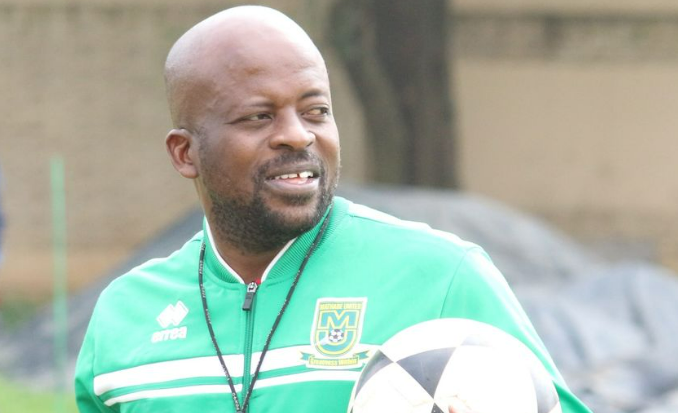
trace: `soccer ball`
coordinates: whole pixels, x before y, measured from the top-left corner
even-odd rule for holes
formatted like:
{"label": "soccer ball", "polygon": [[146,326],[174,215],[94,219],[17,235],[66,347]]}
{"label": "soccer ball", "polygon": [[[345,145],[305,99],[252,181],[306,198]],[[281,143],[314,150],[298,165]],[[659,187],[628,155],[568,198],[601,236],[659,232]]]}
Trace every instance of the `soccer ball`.
{"label": "soccer ball", "polygon": [[412,326],[398,333],[382,345],[363,370],[353,389],[348,413],[447,413],[450,402],[455,400],[477,413],[562,413],[557,393],[549,374],[535,355],[517,339],[497,328],[484,323],[466,319],[448,318],[428,321]]}
{"label": "soccer ball", "polygon": [[343,330],[339,329],[332,329],[328,337],[329,342],[333,343],[337,343],[341,341],[344,337]]}

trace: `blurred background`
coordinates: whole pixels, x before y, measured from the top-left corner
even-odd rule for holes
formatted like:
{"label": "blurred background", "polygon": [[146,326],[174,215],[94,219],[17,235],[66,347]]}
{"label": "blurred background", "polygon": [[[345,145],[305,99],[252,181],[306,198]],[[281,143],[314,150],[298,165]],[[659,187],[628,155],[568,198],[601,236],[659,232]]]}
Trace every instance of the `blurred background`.
{"label": "blurred background", "polygon": [[[611,263],[634,259],[672,275],[678,268],[678,180],[676,174],[678,140],[678,3],[672,0],[421,0],[275,0],[251,2],[276,7],[298,21],[317,43],[329,66],[335,115],[342,139],[342,187],[369,187],[374,184],[402,185],[479,196],[574,239],[581,249]],[[0,0],[0,142],[0,206],[4,217],[0,245],[0,340],[0,345],[11,346],[8,336],[20,335],[53,299],[54,260],[50,161],[56,155],[63,158],[66,208],[68,290],[74,297],[106,279],[141,248],[197,211],[194,187],[173,170],[164,149],[164,138],[171,125],[165,101],[162,72],[167,50],[184,31],[212,13],[243,2],[218,0]],[[0,394],[30,394],[36,383],[8,367],[0,372]],[[0,397],[0,412],[10,411],[12,401]],[[640,407],[621,404],[614,411],[641,411]],[[667,389],[678,382],[673,375],[662,382]],[[32,366],[49,372],[51,366]]]}

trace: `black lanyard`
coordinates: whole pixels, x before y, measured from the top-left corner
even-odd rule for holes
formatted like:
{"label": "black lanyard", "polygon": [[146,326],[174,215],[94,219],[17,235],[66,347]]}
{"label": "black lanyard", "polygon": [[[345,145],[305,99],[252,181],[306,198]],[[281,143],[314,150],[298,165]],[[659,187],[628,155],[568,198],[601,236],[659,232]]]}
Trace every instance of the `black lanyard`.
{"label": "black lanyard", "polygon": [[241,405],[238,399],[237,393],[231,376],[224,361],[223,356],[217,341],[212,324],[207,302],[206,293],[203,281],[204,258],[206,246],[204,240],[201,247],[198,272],[198,279],[201,297],[206,321],[212,342],[225,375],[228,381],[236,413],[245,413],[256,381],[265,356],[267,352],[273,335],[291,299],[293,293],[307,263],[323,235],[329,222],[332,206],[330,205],[326,218],[309,248],[298,270],[285,299],[268,335],[256,368],[251,381]]}

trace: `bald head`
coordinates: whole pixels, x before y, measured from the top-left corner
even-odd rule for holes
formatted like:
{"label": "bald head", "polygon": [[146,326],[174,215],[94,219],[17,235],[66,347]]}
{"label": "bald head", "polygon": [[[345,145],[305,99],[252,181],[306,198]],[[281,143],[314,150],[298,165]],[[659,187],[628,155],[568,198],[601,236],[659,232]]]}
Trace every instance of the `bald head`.
{"label": "bald head", "polygon": [[310,61],[325,67],[320,53],[308,35],[298,24],[277,10],[261,6],[240,6],[220,12],[202,21],[190,29],[174,44],[167,57],[164,74],[168,101],[174,127],[195,131],[199,128],[200,117],[216,89],[229,87],[228,74],[245,68],[256,71],[256,60],[265,59],[272,53],[298,54],[304,58],[298,59],[299,65]]}

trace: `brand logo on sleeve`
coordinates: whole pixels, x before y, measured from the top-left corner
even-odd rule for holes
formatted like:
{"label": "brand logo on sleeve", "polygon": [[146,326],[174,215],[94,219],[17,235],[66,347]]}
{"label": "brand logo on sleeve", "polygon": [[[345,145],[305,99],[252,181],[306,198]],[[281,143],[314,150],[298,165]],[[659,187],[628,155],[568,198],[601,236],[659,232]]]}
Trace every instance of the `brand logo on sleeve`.
{"label": "brand logo on sleeve", "polygon": [[311,331],[311,352],[302,352],[302,357],[306,362],[307,366],[318,368],[352,368],[359,367],[367,361],[368,351],[356,351],[360,341],[367,298],[322,298],[317,300],[314,319]]}
{"label": "brand logo on sleeve", "polygon": [[158,323],[164,330],[154,332],[151,338],[152,343],[170,340],[185,339],[187,334],[187,326],[179,326],[188,313],[189,311],[183,302],[179,300],[175,305],[170,304],[158,315],[156,319]]}

